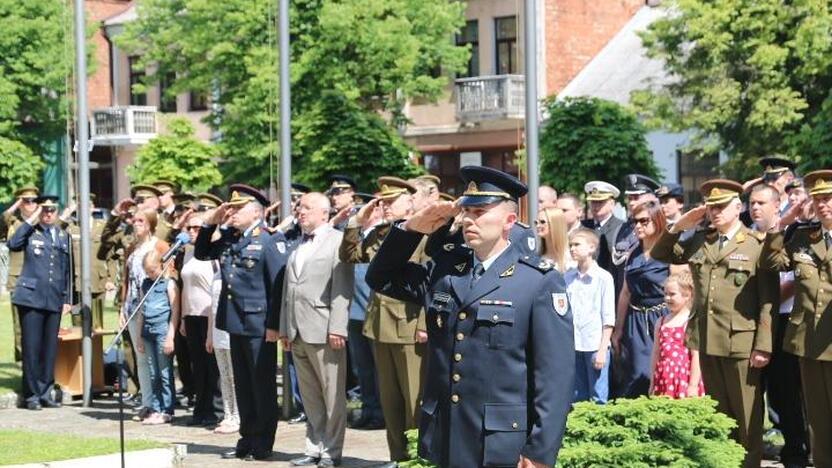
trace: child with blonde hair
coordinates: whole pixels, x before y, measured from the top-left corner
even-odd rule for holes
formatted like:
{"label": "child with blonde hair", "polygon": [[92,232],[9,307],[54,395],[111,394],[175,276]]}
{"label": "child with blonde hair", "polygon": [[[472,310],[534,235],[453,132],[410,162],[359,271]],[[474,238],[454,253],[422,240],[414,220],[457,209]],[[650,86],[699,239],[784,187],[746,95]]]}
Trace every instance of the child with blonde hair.
{"label": "child with blonde hair", "polygon": [[173,420],[174,408],[175,386],[172,358],[174,350],[174,336],[179,320],[179,292],[176,282],[164,272],[160,252],[151,249],[143,258],[143,266],[147,276],[143,281],[141,287],[142,293],[147,295],[142,308],[137,315],[138,327],[141,331],[142,339],[138,340],[138,350],[146,356],[149,368],[152,395],[150,413],[142,422],[147,425],[155,425],[169,423]]}
{"label": "child with blonde hair", "polygon": [[685,344],[686,329],[690,316],[690,309],[693,291],[693,281],[691,275],[685,271],[670,274],[665,285],[665,300],[669,313],[657,322],[655,334],[657,341],[653,349],[650,394],[668,396],[675,399],[704,395],[704,388],[701,376],[698,350],[688,349]]}

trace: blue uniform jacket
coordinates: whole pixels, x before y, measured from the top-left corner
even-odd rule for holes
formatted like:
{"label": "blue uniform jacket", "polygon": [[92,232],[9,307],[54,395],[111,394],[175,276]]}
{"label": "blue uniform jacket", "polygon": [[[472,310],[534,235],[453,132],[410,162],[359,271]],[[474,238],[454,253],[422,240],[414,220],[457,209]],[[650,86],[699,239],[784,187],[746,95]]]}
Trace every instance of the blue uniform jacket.
{"label": "blue uniform jacket", "polygon": [[57,226],[53,226],[56,231],[56,242],[53,243],[51,236],[46,234],[41,225],[34,226],[23,222],[8,242],[8,246],[11,251],[24,251],[24,261],[22,270],[15,287],[12,300],[15,305],[57,312],[61,312],[63,304],[71,304],[69,288],[71,267],[70,262],[70,250],[69,235]]}
{"label": "blue uniform jacket", "polygon": [[209,225],[202,228],[195,242],[194,256],[200,260],[219,260],[222,279],[222,286],[217,313],[217,327],[232,334],[255,337],[264,336],[267,328],[275,330],[279,329],[279,311],[283,280],[288,253],[282,233],[269,234],[264,228],[255,228],[247,238],[238,230],[231,228],[221,229],[221,237],[215,241],[210,240],[217,227]]}
{"label": "blue uniform jacket", "polygon": [[366,278],[370,288],[397,299],[425,304],[429,339],[427,367],[421,409],[419,455],[443,467],[516,466],[521,454],[535,461],[551,464],[556,460],[573,396],[575,364],[572,321],[562,276],[537,257],[528,255],[513,245],[500,255],[471,289],[472,252],[468,249],[441,250],[426,266],[408,261],[423,235],[393,228],[369,267]]}

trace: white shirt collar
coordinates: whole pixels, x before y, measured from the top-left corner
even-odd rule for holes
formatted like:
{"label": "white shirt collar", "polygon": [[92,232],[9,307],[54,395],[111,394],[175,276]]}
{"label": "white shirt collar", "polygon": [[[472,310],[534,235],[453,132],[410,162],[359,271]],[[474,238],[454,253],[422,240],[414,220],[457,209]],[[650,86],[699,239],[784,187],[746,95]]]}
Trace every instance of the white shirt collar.
{"label": "white shirt collar", "polygon": [[474,265],[478,264],[482,264],[483,268],[483,271],[486,271],[499,257],[501,255],[512,245],[509,241],[506,246],[498,252],[487,259],[481,262],[477,258],[474,253]]}
{"label": "white shirt collar", "polygon": [[599,227],[603,227],[613,216],[613,215],[611,212],[608,216],[601,221],[597,223]]}
{"label": "white shirt collar", "polygon": [[720,234],[720,236],[724,236],[727,240],[731,240],[738,233],[742,227],[743,226],[741,222],[737,222],[735,226],[726,233],[724,234]]}
{"label": "white shirt collar", "polygon": [[261,220],[257,220],[243,232],[243,237],[249,237],[256,228],[259,227],[262,222]]}

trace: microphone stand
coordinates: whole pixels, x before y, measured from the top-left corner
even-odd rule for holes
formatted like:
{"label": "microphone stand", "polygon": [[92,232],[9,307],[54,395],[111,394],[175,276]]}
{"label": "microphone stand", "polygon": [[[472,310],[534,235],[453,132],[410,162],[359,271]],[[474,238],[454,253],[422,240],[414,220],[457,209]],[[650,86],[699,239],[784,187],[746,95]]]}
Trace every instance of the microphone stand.
{"label": "microphone stand", "polygon": [[[129,324],[136,314],[141,308],[146,300],[150,292],[164,275],[160,274],[153,282],[151,286],[148,290],[141,298],[122,325],[113,339],[106,349],[105,354],[109,353],[114,347],[118,347],[116,352],[118,375],[117,385],[118,389],[119,415],[119,432],[120,446],[121,468],[126,468],[125,454],[124,413],[123,390],[122,353],[121,347],[123,336]],[[171,255],[164,263],[162,267],[162,273],[167,270],[176,257],[176,255]],[[141,336],[133,338],[131,339],[141,339]],[[149,389],[141,389],[145,391]]]}

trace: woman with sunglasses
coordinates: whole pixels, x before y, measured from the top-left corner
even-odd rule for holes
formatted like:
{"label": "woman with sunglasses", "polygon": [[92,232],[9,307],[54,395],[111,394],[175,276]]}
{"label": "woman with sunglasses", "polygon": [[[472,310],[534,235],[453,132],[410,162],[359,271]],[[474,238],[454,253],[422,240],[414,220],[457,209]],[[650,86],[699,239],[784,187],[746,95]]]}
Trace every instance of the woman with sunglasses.
{"label": "woman with sunglasses", "polygon": [[[189,362],[182,362],[181,365],[190,365],[193,377],[195,400],[192,416],[189,426],[216,426],[223,417],[223,407],[219,384],[219,371],[213,350],[206,346],[212,334],[211,320],[212,310],[212,294],[215,275],[220,269],[217,261],[205,261],[195,259],[192,246],[188,246],[182,254],[181,278],[182,282],[182,319],[179,332],[187,339]],[[202,214],[190,214],[184,224],[192,245],[195,242],[205,218]]]}
{"label": "woman with sunglasses", "polygon": [[652,258],[650,252],[661,234],[666,228],[666,221],[659,203],[655,200],[649,200],[635,206],[632,213],[635,233],[639,242],[626,261],[624,268],[625,280],[618,301],[616,324],[612,339],[612,344],[617,356],[614,372],[619,388],[619,397],[632,398],[648,394],[650,382],[652,352],[654,343],[656,323],[669,312],[664,301],[664,285],[670,272],[669,265]]}
{"label": "woman with sunglasses", "polygon": [[[147,276],[143,264],[143,260],[146,254],[154,249],[162,256],[169,248],[169,244],[155,236],[158,219],[157,211],[150,209],[144,209],[136,212],[133,217],[133,241],[127,249],[125,270],[122,276],[122,313],[120,317],[120,325],[124,323],[136,309],[142,296],[141,285]],[[139,390],[142,396],[141,401],[141,406],[133,419],[137,421],[142,421],[151,416],[152,396],[150,372],[147,355],[133,346],[135,369],[133,369],[139,376]],[[143,337],[137,320],[134,316],[127,325],[128,337],[134,345]]]}

